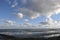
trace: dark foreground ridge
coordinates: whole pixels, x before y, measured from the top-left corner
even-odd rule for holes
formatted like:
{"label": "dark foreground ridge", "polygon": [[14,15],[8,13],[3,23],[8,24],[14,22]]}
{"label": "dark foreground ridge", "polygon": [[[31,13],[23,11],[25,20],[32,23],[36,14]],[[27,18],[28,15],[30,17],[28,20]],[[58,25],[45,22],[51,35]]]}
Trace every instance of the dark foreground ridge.
{"label": "dark foreground ridge", "polygon": [[8,35],[0,34],[0,40],[60,40],[60,36],[56,37],[46,38],[19,38],[12,36]]}

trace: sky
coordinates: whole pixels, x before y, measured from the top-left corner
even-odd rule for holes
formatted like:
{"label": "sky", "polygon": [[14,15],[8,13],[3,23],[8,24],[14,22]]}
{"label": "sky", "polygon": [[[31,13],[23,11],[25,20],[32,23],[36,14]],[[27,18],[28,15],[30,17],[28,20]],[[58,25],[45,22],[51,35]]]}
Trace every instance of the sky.
{"label": "sky", "polygon": [[[24,28],[60,28],[59,25],[60,27],[60,0],[0,0],[0,29],[15,29],[19,28],[17,29]],[[57,25],[56,26],[56,27],[53,26]]]}

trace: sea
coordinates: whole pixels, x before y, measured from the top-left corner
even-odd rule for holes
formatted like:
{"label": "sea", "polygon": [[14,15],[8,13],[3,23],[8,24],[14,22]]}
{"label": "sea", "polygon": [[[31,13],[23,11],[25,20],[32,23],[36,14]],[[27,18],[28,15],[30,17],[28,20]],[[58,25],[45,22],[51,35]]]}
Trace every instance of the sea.
{"label": "sea", "polygon": [[60,29],[56,28],[58,29],[0,29],[0,34],[10,35],[15,37],[26,38],[42,38],[40,37],[45,38],[47,38],[60,36]]}

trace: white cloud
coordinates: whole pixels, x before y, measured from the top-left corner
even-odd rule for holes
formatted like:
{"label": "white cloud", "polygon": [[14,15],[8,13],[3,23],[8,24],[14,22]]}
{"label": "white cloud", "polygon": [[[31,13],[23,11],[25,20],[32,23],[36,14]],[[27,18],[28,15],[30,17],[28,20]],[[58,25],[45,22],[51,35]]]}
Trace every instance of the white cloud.
{"label": "white cloud", "polygon": [[6,20],[5,23],[6,24],[9,26],[15,25],[16,22],[11,20]]}
{"label": "white cloud", "polygon": [[31,23],[25,22],[27,23],[21,24],[16,24],[16,22],[11,20],[7,20],[3,23],[6,23],[1,25],[0,23],[0,29],[46,29],[47,28],[48,29],[53,28],[51,29],[60,28],[60,21],[56,21],[52,24],[50,24],[47,22],[42,22],[38,24],[34,25]]}
{"label": "white cloud", "polygon": [[18,18],[23,18],[24,15],[21,13],[17,13],[19,14],[16,14]]}
{"label": "white cloud", "polygon": [[[60,23],[57,22],[57,21],[55,21],[51,17],[54,14],[58,14],[60,12],[60,0],[20,0],[20,2],[22,2],[21,5],[19,4],[19,7],[17,7],[17,10],[15,10],[21,12],[21,13],[19,13],[17,15],[19,18],[23,18],[24,15],[28,16],[30,19],[33,19],[39,17],[40,15],[43,15],[47,17],[47,21],[46,21],[48,23],[48,25],[44,25],[45,24],[42,25],[40,24],[33,27],[32,25],[31,28],[46,28],[47,27],[47,28],[58,28],[60,25],[57,24],[60,24]],[[30,28],[30,27],[28,27],[28,24],[25,25],[25,24],[23,24],[23,28]],[[14,2],[12,7],[18,6]],[[22,6],[23,4],[24,6]],[[20,6],[22,6],[21,8]],[[27,20],[24,20],[27,21]],[[25,14],[23,15],[23,14]],[[50,24],[49,23],[50,23]],[[30,25],[29,26],[30,26]],[[19,27],[20,27],[20,26]]]}
{"label": "white cloud", "polygon": [[[40,15],[44,15],[48,18],[46,19],[49,19],[48,22],[50,21],[51,24],[53,20],[52,20],[51,16],[56,13],[57,15],[60,11],[60,0],[20,0],[21,3],[19,4],[18,0],[14,0],[12,4],[13,4],[12,7],[18,6],[16,7],[18,8],[17,12],[19,9],[20,12],[27,16],[31,19],[33,19],[39,17]],[[16,5],[18,4],[19,6]],[[20,7],[21,6],[23,7]]]}
{"label": "white cloud", "polygon": [[24,19],[24,21],[28,22],[29,20],[28,19]]}
{"label": "white cloud", "polygon": [[14,3],[10,6],[12,7],[16,7],[18,4],[16,0],[12,2]]}
{"label": "white cloud", "polygon": [[17,29],[18,27],[18,26],[15,21],[11,20],[7,20],[3,19],[1,22],[0,27],[0,29]]}
{"label": "white cloud", "polygon": [[12,0],[14,1],[10,0],[4,0],[7,1],[10,6],[11,4],[11,8],[12,6],[13,8],[17,6],[18,4],[17,0]]}
{"label": "white cloud", "polygon": [[39,17],[41,15],[37,12],[35,12],[26,8],[18,8],[18,12],[19,11],[30,18],[31,19],[33,19]]}
{"label": "white cloud", "polygon": [[23,12],[23,13],[33,19],[33,18],[37,18],[36,15],[37,17],[39,12],[39,15],[43,15],[42,14],[46,16],[47,16],[47,17],[50,21],[51,22],[52,21],[51,17],[55,12],[56,14],[60,12],[60,0],[26,0],[26,4],[24,5],[27,5],[22,8],[18,10],[22,12]]}

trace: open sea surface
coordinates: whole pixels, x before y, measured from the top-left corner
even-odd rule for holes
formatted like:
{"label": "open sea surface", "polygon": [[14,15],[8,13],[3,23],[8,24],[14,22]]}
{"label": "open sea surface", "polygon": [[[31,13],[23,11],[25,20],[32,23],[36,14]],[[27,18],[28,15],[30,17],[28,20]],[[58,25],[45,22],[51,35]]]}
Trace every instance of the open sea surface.
{"label": "open sea surface", "polygon": [[40,38],[41,37],[46,38],[53,37],[60,36],[60,29],[0,29],[0,34],[10,35],[13,36],[23,38]]}

